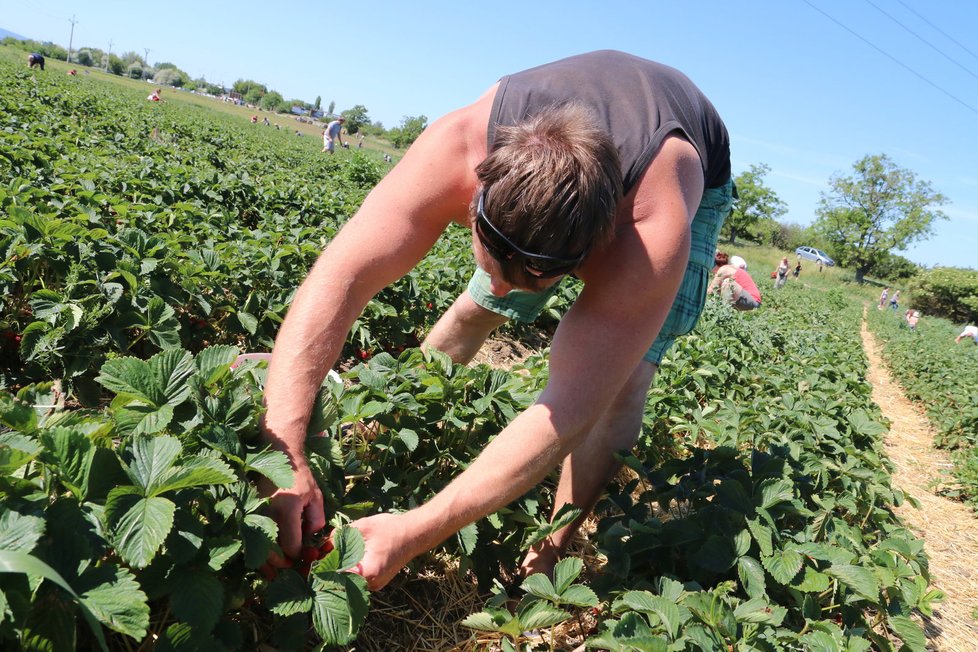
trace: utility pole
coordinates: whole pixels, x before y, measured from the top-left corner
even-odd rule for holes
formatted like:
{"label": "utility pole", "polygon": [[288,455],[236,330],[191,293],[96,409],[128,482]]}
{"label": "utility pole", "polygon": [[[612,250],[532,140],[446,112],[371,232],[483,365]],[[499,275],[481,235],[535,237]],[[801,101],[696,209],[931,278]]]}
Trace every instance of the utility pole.
{"label": "utility pole", "polygon": [[152,50],[148,48],[144,48],[144,63],[146,67],[149,67],[148,54],[148,53]]}
{"label": "utility pole", "polygon": [[111,55],[111,50],[113,43],[113,42],[110,38],[108,52],[105,58],[105,64],[104,69],[106,73],[108,70],[108,66]]}
{"label": "utility pole", "polygon": [[71,61],[71,55],[73,40],[73,33],[75,24],[78,22],[73,14],[72,18],[69,22],[71,23],[71,28],[67,58],[67,62],[70,63]]}

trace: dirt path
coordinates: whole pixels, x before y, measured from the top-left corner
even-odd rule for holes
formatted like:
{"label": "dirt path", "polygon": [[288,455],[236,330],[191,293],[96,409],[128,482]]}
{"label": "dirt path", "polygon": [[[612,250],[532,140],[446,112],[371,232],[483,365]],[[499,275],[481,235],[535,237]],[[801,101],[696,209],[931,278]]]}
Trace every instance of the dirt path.
{"label": "dirt path", "polygon": [[873,399],[891,422],[891,429],[886,438],[886,450],[895,467],[892,484],[914,497],[922,504],[919,510],[907,503],[896,510],[913,532],[924,540],[933,584],[947,594],[947,599],[936,608],[934,617],[925,621],[928,649],[946,652],[972,652],[978,649],[978,525],[974,512],[964,504],[937,495],[929,485],[936,479],[941,479],[950,467],[950,461],[945,453],[933,447],[934,432],[922,410],[908,400],[899,386],[891,377],[880,355],[880,346],[863,322],[862,339],[869,361],[868,381],[873,385]]}

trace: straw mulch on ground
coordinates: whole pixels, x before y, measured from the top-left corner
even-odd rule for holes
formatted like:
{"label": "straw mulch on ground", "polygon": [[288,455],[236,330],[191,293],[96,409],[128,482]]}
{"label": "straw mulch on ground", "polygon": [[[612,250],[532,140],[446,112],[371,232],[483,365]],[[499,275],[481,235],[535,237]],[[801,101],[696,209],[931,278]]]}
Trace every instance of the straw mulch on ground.
{"label": "straw mulch on ground", "polygon": [[972,652],[978,648],[978,521],[972,509],[960,502],[940,495],[935,486],[954,484],[948,473],[951,464],[946,453],[933,447],[935,433],[921,408],[908,400],[900,387],[891,377],[880,356],[880,345],[863,323],[862,332],[864,347],[869,358],[868,380],[873,385],[873,399],[892,424],[886,439],[886,450],[895,467],[892,483],[921,502],[920,510],[907,503],[896,510],[913,532],[924,540],[933,584],[946,593],[947,599],[936,607],[934,617],[923,620],[929,649],[945,652]]}

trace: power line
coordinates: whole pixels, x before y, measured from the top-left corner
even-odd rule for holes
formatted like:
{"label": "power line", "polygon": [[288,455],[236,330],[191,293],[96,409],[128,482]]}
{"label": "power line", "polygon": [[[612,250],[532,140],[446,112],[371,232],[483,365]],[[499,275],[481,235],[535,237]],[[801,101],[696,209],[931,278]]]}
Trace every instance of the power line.
{"label": "power line", "polygon": [[891,20],[950,61],[978,80],[978,75],[948,55],[888,13],[870,0],[865,1]]}
{"label": "power line", "polygon": [[896,0],[902,5],[934,29],[954,43],[977,59],[978,59],[978,54],[977,54],[961,43],[945,32],[935,24],[931,22],[911,7],[901,0]]}
{"label": "power line", "polygon": [[824,16],[850,33],[854,36],[891,60],[926,83],[955,101],[974,113],[978,114],[978,109],[972,106],[938,85],[923,75],[877,46],[861,35],[813,4],[808,0],[800,0]]}

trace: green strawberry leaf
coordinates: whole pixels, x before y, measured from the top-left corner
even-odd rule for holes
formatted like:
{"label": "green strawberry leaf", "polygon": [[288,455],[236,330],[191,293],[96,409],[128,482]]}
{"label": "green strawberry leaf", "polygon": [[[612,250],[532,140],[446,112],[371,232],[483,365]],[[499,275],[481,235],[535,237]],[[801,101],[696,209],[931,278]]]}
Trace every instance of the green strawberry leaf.
{"label": "green strawberry leaf", "polygon": [[147,489],[147,495],[158,495],[165,492],[199,486],[220,485],[230,484],[236,482],[238,478],[228,464],[221,460],[207,457],[192,457],[183,461],[179,466],[168,469],[158,481],[151,484]]}
{"label": "green strawberry leaf", "polygon": [[256,453],[248,453],[245,462],[246,470],[258,472],[269,479],[279,488],[290,488],[294,482],[294,473],[286,455],[278,451],[267,450]]}
{"label": "green strawberry leaf", "polygon": [[147,598],[133,574],[127,569],[110,564],[101,566],[88,568],[78,579],[78,589],[81,594],[81,601],[101,623],[113,630],[138,640],[143,640],[149,627],[150,609]]}
{"label": "green strawberry leaf", "polygon": [[776,582],[785,585],[790,584],[801,569],[803,562],[803,556],[796,551],[791,549],[786,549],[782,550],[775,550],[771,556],[766,557],[762,557],[761,562],[765,569],[769,572]]}
{"label": "green strawberry leaf", "polygon": [[106,515],[108,519],[112,541],[123,560],[135,568],[144,568],[152,561],[172,528],[176,506],[172,501],[162,497],[152,497],[144,498],[132,493],[130,488],[123,487],[111,490],[106,503]]}
{"label": "green strawberry leaf", "polygon": [[229,345],[216,345],[205,348],[195,356],[194,361],[197,370],[197,374],[202,380],[206,386],[211,386],[227,372],[239,353],[239,348]]}
{"label": "green strawberry leaf", "polygon": [[552,627],[571,618],[571,614],[558,608],[552,604],[542,600],[531,603],[527,608],[520,611],[519,616],[519,622],[524,630],[532,630]]}
{"label": "green strawberry leaf", "polygon": [[0,513],[0,550],[28,553],[32,551],[45,532],[45,522],[43,518],[31,515],[26,515],[10,510]]}
{"label": "green strawberry leaf", "polygon": [[211,632],[223,613],[225,595],[224,586],[214,573],[204,567],[177,567],[171,572],[167,582],[170,589],[170,610],[180,620],[201,631]]}
{"label": "green strawberry leaf", "polygon": [[553,587],[558,594],[562,594],[580,575],[583,570],[583,561],[577,557],[568,557],[557,562],[554,568],[553,575]]}
{"label": "green strawberry leaf", "polygon": [[853,590],[856,595],[864,599],[875,602],[879,599],[879,584],[877,579],[870,569],[859,566],[838,564],[830,567],[823,572],[827,575],[837,578],[842,584]]}
{"label": "green strawberry leaf", "polygon": [[325,580],[317,577],[312,584],[314,593],[312,614],[313,626],[326,645],[346,645],[354,640],[366,616],[369,606],[366,580],[360,575],[349,573],[333,574],[333,579]]}
{"label": "green strawberry leaf", "polygon": [[282,569],[277,574],[275,580],[270,583],[265,593],[265,604],[272,612],[282,616],[288,616],[298,613],[309,613],[312,609],[315,595],[308,582],[294,570],[288,569]]}

